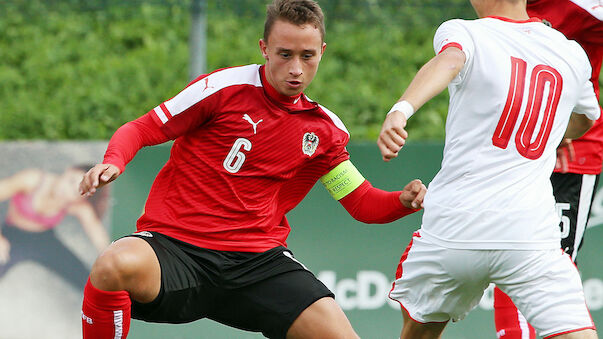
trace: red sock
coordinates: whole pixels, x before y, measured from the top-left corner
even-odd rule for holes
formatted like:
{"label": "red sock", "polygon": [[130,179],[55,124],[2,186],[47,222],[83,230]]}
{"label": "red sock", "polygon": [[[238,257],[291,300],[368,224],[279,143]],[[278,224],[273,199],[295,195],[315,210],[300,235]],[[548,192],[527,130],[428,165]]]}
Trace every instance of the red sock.
{"label": "red sock", "polygon": [[528,334],[530,339],[536,339],[536,334],[534,329],[518,310],[510,298],[496,286],[494,292],[494,311],[495,325],[497,333],[497,338],[504,339],[518,339],[527,338]]}
{"label": "red sock", "polygon": [[129,330],[130,323],[131,303],[128,292],[124,291],[103,291],[94,287],[88,278],[84,291],[84,297],[82,309],[82,321],[83,339],[119,339],[126,338]]}

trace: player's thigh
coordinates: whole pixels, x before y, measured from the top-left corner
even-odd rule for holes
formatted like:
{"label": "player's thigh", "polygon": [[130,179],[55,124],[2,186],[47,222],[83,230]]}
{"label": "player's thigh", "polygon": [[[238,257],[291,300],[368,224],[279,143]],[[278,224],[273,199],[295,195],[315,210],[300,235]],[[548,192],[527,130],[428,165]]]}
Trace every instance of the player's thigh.
{"label": "player's thigh", "polygon": [[478,304],[488,284],[488,276],[487,251],[465,250],[448,249],[434,244],[415,234],[411,243],[401,258],[393,288],[390,293],[390,298],[399,302],[401,306],[413,320],[419,323],[446,322],[451,319],[459,320],[465,317],[468,312]]}
{"label": "player's thigh", "polygon": [[90,276],[91,283],[98,289],[109,291],[125,290],[129,292],[132,299],[142,302],[148,302],[154,299],[159,292],[161,284],[161,271],[158,259],[153,249],[147,242],[142,239],[134,237],[124,237],[112,243],[109,247],[104,250],[94,263]]}
{"label": "player's thigh", "polygon": [[316,338],[342,338],[358,338],[345,314],[332,297],[325,297],[316,301],[302,312],[292,324],[287,333],[287,339]]}
{"label": "player's thigh", "polygon": [[402,339],[421,339],[425,338],[429,339],[436,338],[440,338],[448,322],[442,322],[422,323],[414,321],[409,315],[405,309],[402,309],[403,319],[403,326],[400,337]]}
{"label": "player's thigh", "polygon": [[[332,299],[334,294],[310,272],[304,269],[297,270],[281,273],[249,285],[233,289],[222,288],[216,291],[213,295],[220,303],[213,303],[207,317],[211,319],[230,326],[248,330],[262,332],[267,338],[284,338],[294,322],[307,309],[317,301],[326,297]],[[291,259],[282,256],[286,261]],[[322,301],[319,305],[323,305]]]}
{"label": "player's thigh", "polygon": [[578,272],[568,255],[559,250],[525,251],[499,251],[499,255],[494,264],[497,268],[493,275],[493,282],[504,292],[509,296],[528,321],[537,331],[539,335],[544,337],[586,329],[594,326],[585,302],[581,280]]}
{"label": "player's thigh", "polygon": [[596,331],[592,329],[586,329],[588,330],[584,330],[573,332],[568,333],[553,337],[555,339],[598,339],[598,337]]}

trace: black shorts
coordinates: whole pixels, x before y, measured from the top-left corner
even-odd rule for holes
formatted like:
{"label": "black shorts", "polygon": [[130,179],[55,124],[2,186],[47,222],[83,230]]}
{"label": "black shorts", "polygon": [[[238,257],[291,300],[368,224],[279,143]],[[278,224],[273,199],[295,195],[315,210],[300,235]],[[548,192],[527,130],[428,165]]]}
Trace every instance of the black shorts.
{"label": "black shorts", "polygon": [[206,318],[240,329],[262,333],[269,338],[284,338],[293,321],[311,304],[324,297],[334,297],[331,291],[298,261],[294,259],[291,251],[284,247],[277,247],[262,253],[218,251],[200,248],[156,232],[142,232],[128,236],[135,236],[145,240],[152,246],[158,258],[161,268],[161,288],[158,296],[154,301],[144,304],[132,300],[132,318],[151,322],[172,323],[184,323]]}
{"label": "black shorts", "polygon": [[561,245],[563,250],[575,261],[577,256],[578,251],[582,244],[583,238],[595,193],[599,178],[599,175],[578,174],[570,173],[553,173],[551,177],[551,181],[558,211],[561,211],[562,217],[560,225],[562,234]]}

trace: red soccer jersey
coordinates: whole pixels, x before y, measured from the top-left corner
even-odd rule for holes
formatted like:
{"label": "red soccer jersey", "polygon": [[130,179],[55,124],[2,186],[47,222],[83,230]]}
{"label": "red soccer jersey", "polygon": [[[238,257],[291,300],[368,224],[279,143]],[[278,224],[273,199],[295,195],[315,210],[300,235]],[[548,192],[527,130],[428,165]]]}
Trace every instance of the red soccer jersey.
{"label": "red soccer jersey", "polygon": [[349,157],[345,147],[349,139],[349,134],[338,117],[302,94],[295,98],[282,96],[269,85],[263,74],[263,66],[250,65],[220,70],[197,79],[176,96],[149,112],[164,134],[171,139],[175,139],[169,159],[154,181],[143,214],[136,224],[139,231],[156,231],[200,247],[218,250],[260,252],[286,243],[290,228],[284,215],[300,202],[321,176]]}
{"label": "red soccer jersey", "polygon": [[[530,16],[544,19],[550,22],[553,27],[563,33],[568,39],[575,40],[582,46],[589,58],[592,68],[592,74],[591,81],[599,99],[599,86],[598,82],[603,56],[603,21],[601,21],[603,10],[598,1],[584,0],[575,1],[565,0],[537,0],[528,2],[527,9]],[[583,174],[600,174],[603,161],[603,115],[586,134],[572,142],[576,155],[575,160],[568,163],[568,172]],[[556,172],[561,171],[556,168]]]}

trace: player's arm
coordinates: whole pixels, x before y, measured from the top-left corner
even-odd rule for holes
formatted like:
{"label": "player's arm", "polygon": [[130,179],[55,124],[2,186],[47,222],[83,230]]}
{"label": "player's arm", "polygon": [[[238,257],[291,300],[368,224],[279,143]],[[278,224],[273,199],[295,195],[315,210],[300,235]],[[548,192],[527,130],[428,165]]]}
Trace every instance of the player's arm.
{"label": "player's arm", "polygon": [[595,121],[590,119],[584,114],[572,113],[568,125],[567,129],[563,138],[576,139],[580,137],[590,129],[593,125]]}
{"label": "player's arm", "polygon": [[102,163],[94,166],[85,174],[79,186],[80,194],[87,196],[94,194],[97,189],[116,179],[124,170],[126,165],[132,160],[135,155],[142,147],[160,144],[170,139],[162,132],[160,128],[152,119],[152,111],[131,122],[129,122],[123,125],[115,132],[110,140]]}
{"label": "player's arm", "polygon": [[457,76],[462,69],[465,63],[466,57],[463,51],[457,47],[448,47],[442,51],[423,66],[415,76],[406,90],[387,116],[384,122],[377,142],[384,161],[388,161],[397,156],[399,151],[403,146],[408,135],[404,128],[406,124],[408,117],[421,107],[432,98],[447,88],[448,84]]}
{"label": "player's arm", "polygon": [[388,223],[415,212],[422,208],[423,200],[426,190],[421,181],[417,179],[410,182],[402,191],[389,192],[374,187],[362,175],[349,160],[345,160],[321,178],[321,182],[333,197],[340,202],[352,217],[359,221],[366,223]]}

